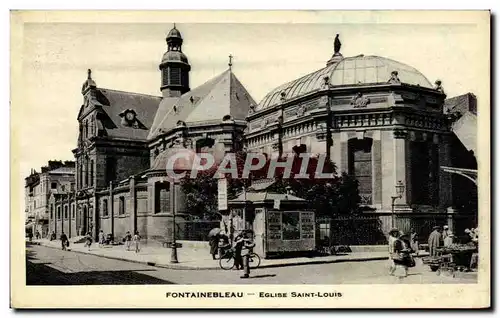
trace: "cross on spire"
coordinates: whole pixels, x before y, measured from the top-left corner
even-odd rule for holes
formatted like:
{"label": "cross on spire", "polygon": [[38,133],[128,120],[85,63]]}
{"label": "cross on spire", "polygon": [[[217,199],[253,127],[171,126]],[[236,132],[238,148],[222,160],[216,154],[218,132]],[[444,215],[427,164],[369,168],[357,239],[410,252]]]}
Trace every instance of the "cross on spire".
{"label": "cross on spire", "polygon": [[92,73],[91,69],[88,69],[87,74],[88,72],[88,79],[91,79],[91,71]]}
{"label": "cross on spire", "polygon": [[232,67],[232,61],[233,57],[230,53],[229,58],[229,63],[228,64],[230,70]]}

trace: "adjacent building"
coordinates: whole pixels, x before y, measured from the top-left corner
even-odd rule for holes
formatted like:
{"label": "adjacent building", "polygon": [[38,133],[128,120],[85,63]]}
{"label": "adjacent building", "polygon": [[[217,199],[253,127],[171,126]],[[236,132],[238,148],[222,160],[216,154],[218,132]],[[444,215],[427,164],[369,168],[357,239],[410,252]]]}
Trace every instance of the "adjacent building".
{"label": "adjacent building", "polygon": [[41,172],[37,172],[36,170],[32,170],[29,176],[25,178],[25,202],[26,224],[26,229],[35,235],[38,232],[44,238],[49,231],[49,219],[53,217],[54,207],[49,204],[50,198],[53,193],[67,193],[74,191],[75,181],[75,163],[72,161],[48,161],[48,165],[41,168]]}

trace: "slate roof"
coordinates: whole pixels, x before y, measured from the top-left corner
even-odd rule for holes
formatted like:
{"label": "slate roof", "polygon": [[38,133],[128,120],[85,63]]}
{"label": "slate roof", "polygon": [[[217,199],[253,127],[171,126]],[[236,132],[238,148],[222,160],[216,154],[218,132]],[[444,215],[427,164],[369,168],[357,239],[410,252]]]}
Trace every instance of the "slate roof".
{"label": "slate roof", "polygon": [[445,100],[444,105],[444,111],[446,112],[450,111],[451,112],[458,112],[462,114],[468,111],[472,112],[473,114],[477,114],[477,100],[474,94],[470,93],[467,93],[462,95],[456,96]]}
{"label": "slate roof", "polygon": [[184,94],[180,97],[172,98],[163,98],[159,106],[148,136],[149,140],[153,139],[159,135],[174,128],[180,119],[188,124],[196,122],[220,122],[225,115],[230,115],[236,120],[244,120],[248,113],[251,104],[255,104],[255,102],[248,92],[229,68],[224,72],[192,90]]}
{"label": "slate roof", "polygon": [[49,174],[74,174],[75,172],[75,168],[63,167],[61,167],[54,170],[50,171],[49,170]]}
{"label": "slate roof", "polygon": [[452,130],[454,133],[466,148],[476,153],[477,139],[477,98],[471,93],[460,95],[445,100],[444,107],[444,113],[448,112],[458,114],[459,118],[452,124]]}
{"label": "slate roof", "polygon": [[477,116],[471,112],[466,112],[456,121],[452,125],[452,130],[458,138],[467,149],[468,150],[472,150],[476,155],[477,137]]}
{"label": "slate roof", "polygon": [[[137,140],[147,140],[148,133],[153,123],[153,120],[162,97],[143,94],[127,92],[103,88],[97,88],[96,100],[106,114],[101,113],[97,124],[100,129],[104,129],[107,136],[118,138]],[[139,128],[122,125],[122,117],[119,115],[129,108],[135,111],[137,119],[139,123]]]}

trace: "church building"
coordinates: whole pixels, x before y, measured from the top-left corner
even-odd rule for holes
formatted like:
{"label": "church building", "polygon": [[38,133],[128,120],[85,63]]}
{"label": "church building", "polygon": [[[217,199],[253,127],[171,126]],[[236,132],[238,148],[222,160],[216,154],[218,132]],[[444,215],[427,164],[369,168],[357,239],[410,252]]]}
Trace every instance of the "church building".
{"label": "church building", "polygon": [[[444,222],[453,211],[455,186],[462,187],[463,180],[455,184],[450,173],[440,168],[458,166],[465,161],[472,169],[475,161],[473,152],[454,154],[453,145],[462,142],[453,129],[455,120],[446,109],[453,109],[453,105],[445,107],[446,96],[439,79],[433,83],[414,67],[384,57],[359,55],[348,57],[342,55],[339,34],[335,39],[333,56],[327,60],[324,67],[273,89],[257,104],[232,71],[231,61],[227,70],[195,88],[190,87],[191,64],[182,49],[183,39],[175,25],[166,36],[167,50],[159,64],[161,97],[120,91],[99,87],[90,69],[82,88],[83,103],[78,114],[79,133],[77,147],[73,151],[76,162],[76,190],[66,201],[53,201],[76,206],[76,213],[60,218],[50,217],[49,229],[59,235],[61,231],[75,236],[90,232],[96,237],[100,229],[121,239],[127,231],[139,231],[143,237],[168,236],[172,227],[172,213],[174,206],[180,219],[187,217],[183,202],[183,196],[167,178],[165,168],[170,150],[178,146],[196,151],[229,151],[243,148],[276,156],[289,152],[297,145],[304,145],[309,153],[325,153],[337,165],[338,173],[346,172],[357,178],[363,205],[372,209],[372,213],[381,219],[384,232],[396,224],[407,231],[415,218],[439,216]],[[465,115],[465,119],[475,118],[475,113]],[[394,215],[399,216],[394,224]]]}
{"label": "church building", "polygon": [[78,115],[79,130],[78,145],[73,151],[76,161],[76,193],[68,203],[77,206],[75,215],[71,215],[66,219],[50,218],[50,228],[58,235],[63,231],[73,236],[91,232],[95,238],[100,230],[122,238],[127,231],[139,231],[143,237],[165,236],[171,217],[172,206],[175,201],[178,218],[185,214],[181,190],[173,192],[166,174],[167,150],[179,144],[195,151],[209,151],[217,149],[227,151],[241,149],[248,111],[255,102],[232,71],[230,62],[227,70],[195,88],[191,89],[189,78],[191,68],[188,58],[182,50],[183,39],[179,30],[175,27],[166,35],[167,50],[159,64],[161,78],[160,85],[161,96],[152,96],[98,87],[90,69],[82,88],[83,102]]}

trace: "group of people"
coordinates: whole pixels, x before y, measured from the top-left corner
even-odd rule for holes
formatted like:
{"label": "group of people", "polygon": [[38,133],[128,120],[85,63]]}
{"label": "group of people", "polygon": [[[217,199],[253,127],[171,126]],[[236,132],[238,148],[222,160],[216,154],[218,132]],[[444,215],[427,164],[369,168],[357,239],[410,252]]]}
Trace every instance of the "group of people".
{"label": "group of people", "polygon": [[477,244],[478,240],[479,231],[477,228],[467,229],[464,230],[464,235],[457,238],[451,231],[447,225],[443,226],[444,227],[435,226],[432,233],[430,234],[428,242],[429,248],[429,252],[430,256],[437,256],[437,249],[441,247],[448,247],[455,243],[459,242],[462,244]]}
{"label": "group of people", "polygon": [[[135,251],[136,253],[140,252],[140,240],[141,238],[138,231],[132,236],[130,232],[131,231],[127,231],[125,236],[123,239],[127,251],[130,251],[131,243],[134,242]],[[67,247],[69,247],[69,240],[67,236],[63,231],[60,237],[62,250],[67,250]],[[87,232],[85,236],[85,242],[84,247],[88,248],[89,252],[93,241],[91,232]],[[103,231],[104,230],[100,230],[98,237],[99,237],[98,244],[99,248],[103,247],[106,242],[106,237]],[[51,237],[55,235],[54,231]]]}
{"label": "group of people", "polygon": [[141,236],[140,236],[138,231],[135,231],[134,235],[131,234],[130,231],[127,231],[125,237],[123,238],[126,248],[127,251],[130,251],[130,248],[133,241],[134,244],[135,252],[138,253],[140,252],[140,244]]}
{"label": "group of people", "polygon": [[[397,228],[393,228],[389,233],[389,274],[394,276],[398,269],[400,269],[397,276],[401,278],[408,276],[408,268],[416,265],[412,255],[414,253],[418,256],[419,248],[419,240],[416,232],[413,228],[410,235],[406,235],[398,230]],[[432,258],[438,255],[438,249],[442,247],[448,247],[455,243],[457,239],[447,225],[441,226],[435,226],[428,239],[429,254]],[[465,229],[465,234],[461,241],[464,244],[473,243],[477,244],[479,231],[477,229]]]}
{"label": "group of people", "polygon": [[233,255],[235,262],[235,270],[244,270],[244,274],[240,278],[249,278],[250,272],[249,257],[255,244],[253,240],[254,235],[252,230],[245,230],[238,234],[234,239],[232,244],[230,243],[229,238],[225,235],[220,233],[211,237],[209,242],[210,248],[210,253],[215,261],[218,254],[219,258],[223,256],[227,250],[232,248],[234,253]]}

